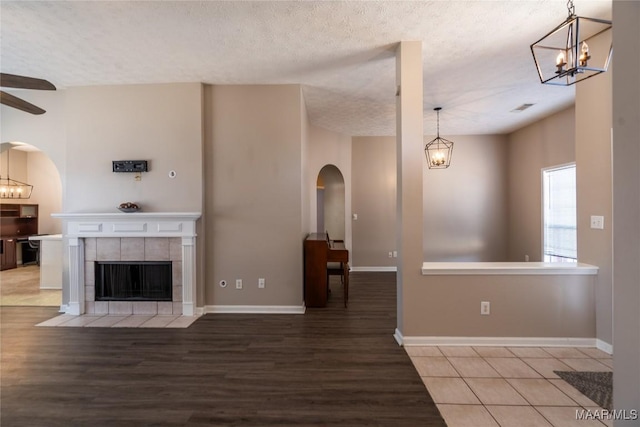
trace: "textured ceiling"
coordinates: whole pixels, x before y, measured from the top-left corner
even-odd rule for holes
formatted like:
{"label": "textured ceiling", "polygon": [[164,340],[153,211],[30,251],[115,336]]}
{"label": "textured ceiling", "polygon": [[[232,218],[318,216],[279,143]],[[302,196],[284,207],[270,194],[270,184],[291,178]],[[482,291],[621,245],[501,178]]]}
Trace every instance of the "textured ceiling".
{"label": "textured ceiling", "polygon": [[[44,2],[0,1],[0,67],[3,72],[45,78],[60,88],[89,85],[194,82],[217,84],[302,84],[310,120],[317,125],[349,135],[393,135],[395,131],[395,47],[400,40],[423,41],[425,134],[435,134],[435,106],[441,106],[441,134],[446,135],[507,133],[573,103],[575,88],[540,85],[528,46],[567,17],[566,0],[517,1],[313,1],[205,2],[183,1],[69,1]],[[574,0],[577,15],[610,19],[611,0]],[[527,102],[536,105],[518,114],[510,111]],[[20,91],[20,96],[29,100],[29,91]]]}

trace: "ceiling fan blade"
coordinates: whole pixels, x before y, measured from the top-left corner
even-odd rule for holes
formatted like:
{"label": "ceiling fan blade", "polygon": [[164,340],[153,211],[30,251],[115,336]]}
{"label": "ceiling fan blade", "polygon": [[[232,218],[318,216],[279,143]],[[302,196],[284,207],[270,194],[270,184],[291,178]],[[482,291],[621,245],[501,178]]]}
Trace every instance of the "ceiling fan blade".
{"label": "ceiling fan blade", "polygon": [[30,103],[12,95],[3,91],[0,91],[0,103],[9,106],[32,114],[39,115],[45,113],[46,111]]}
{"label": "ceiling fan blade", "polygon": [[4,73],[0,73],[0,86],[4,87],[28,89],[43,90],[56,90],[55,86],[47,80],[29,77],[10,74]]}

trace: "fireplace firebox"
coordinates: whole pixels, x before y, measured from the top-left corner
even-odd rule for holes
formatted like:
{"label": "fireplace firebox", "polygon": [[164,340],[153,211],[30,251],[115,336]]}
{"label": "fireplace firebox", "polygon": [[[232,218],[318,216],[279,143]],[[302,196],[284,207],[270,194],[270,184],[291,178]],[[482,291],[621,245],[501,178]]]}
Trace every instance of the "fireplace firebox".
{"label": "fireplace firebox", "polygon": [[172,301],[172,261],[142,261],[138,262],[126,261],[117,261],[101,262],[95,261],[95,301]]}

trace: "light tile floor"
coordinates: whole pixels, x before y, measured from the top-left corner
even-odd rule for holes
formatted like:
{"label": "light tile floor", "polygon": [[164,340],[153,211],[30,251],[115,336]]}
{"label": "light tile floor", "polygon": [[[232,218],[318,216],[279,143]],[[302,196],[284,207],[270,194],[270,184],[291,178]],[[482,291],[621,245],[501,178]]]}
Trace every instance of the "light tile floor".
{"label": "light tile floor", "polygon": [[40,268],[36,265],[28,265],[6,270],[0,272],[0,306],[60,306],[62,298],[62,290],[40,289]]}
{"label": "light tile floor", "polygon": [[556,375],[553,371],[612,371],[612,356],[596,348],[550,347],[476,347],[454,346],[409,346],[405,349],[449,427],[600,427],[613,425],[612,421],[595,419],[577,420],[576,411],[601,409],[596,404]]}
{"label": "light tile floor", "polygon": [[62,314],[46,321],[40,323],[35,326],[56,327],[98,327],[121,328],[187,328],[198,319],[198,316],[162,315],[79,315]]}

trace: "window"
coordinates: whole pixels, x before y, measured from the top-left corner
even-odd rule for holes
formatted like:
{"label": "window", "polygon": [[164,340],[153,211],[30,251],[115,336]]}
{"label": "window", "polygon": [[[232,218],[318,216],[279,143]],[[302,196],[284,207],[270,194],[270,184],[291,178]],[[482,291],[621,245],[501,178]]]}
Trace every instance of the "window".
{"label": "window", "polygon": [[548,262],[577,262],[577,235],[576,212],[576,164],[572,164],[543,170],[543,261]]}

